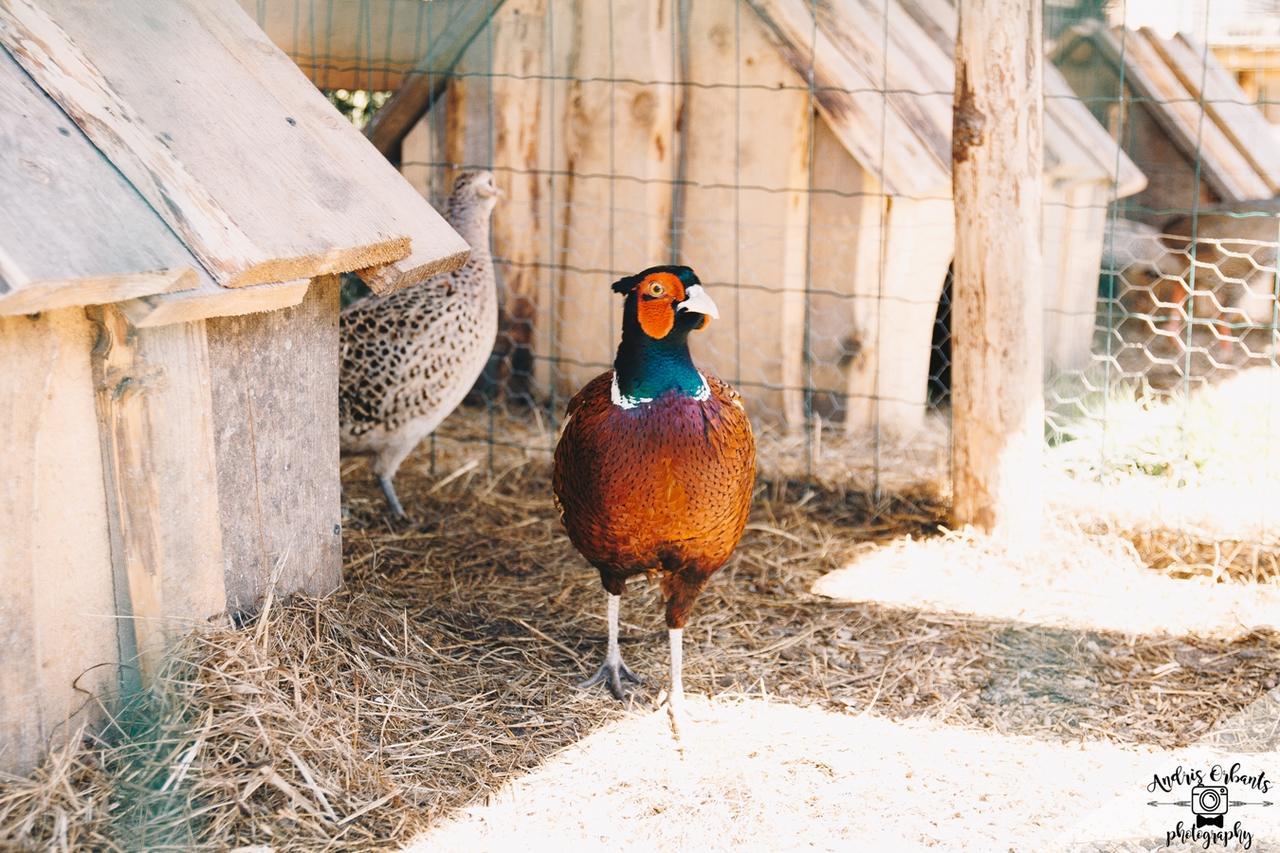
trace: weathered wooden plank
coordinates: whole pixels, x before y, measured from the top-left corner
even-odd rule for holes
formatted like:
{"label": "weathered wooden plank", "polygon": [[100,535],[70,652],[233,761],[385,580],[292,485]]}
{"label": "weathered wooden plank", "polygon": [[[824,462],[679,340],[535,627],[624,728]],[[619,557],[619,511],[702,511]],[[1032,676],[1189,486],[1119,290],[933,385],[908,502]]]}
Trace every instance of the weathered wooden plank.
{"label": "weathered wooden plank", "polygon": [[[895,195],[932,196],[945,194],[950,183],[946,121],[940,121],[934,100],[940,100],[945,110],[947,86],[940,91],[925,89],[925,95],[899,90],[881,94],[886,87],[881,79],[886,65],[879,30],[867,31],[854,0],[821,5],[816,28],[809,0],[747,0],[774,35],[776,47],[803,79],[807,79],[812,64],[814,93],[819,110],[857,161],[874,173],[887,192]],[[891,79],[916,77],[920,70],[911,63],[888,62]]]}
{"label": "weathered wooden plank", "polygon": [[402,172],[414,175],[423,193],[447,194],[453,170],[429,163],[490,164],[503,196],[492,217],[492,247],[505,295],[495,353],[500,366],[497,378],[512,399],[532,399],[535,369],[543,372],[539,382],[545,389],[550,372],[548,339],[551,329],[538,324],[540,314],[548,316],[547,282],[552,278],[545,262],[549,256],[547,230],[552,214],[550,167],[550,120],[546,81],[538,79],[546,64],[547,0],[507,0],[455,66],[460,75],[452,81],[440,105],[444,121],[432,109],[405,138],[402,148]]}
{"label": "weathered wooden plank", "polygon": [[1196,172],[1194,153],[1189,157],[1187,143],[1169,114],[1140,83],[1144,76],[1141,69],[1122,68],[1119,62],[1121,38],[1126,41],[1137,36],[1113,33],[1097,22],[1089,22],[1072,28],[1059,39],[1053,50],[1053,59],[1066,82],[1097,122],[1107,128],[1109,135],[1119,141],[1141,171],[1152,178],[1150,183],[1127,204],[1128,216],[1156,225],[1168,216],[1168,211],[1188,208],[1196,198],[1203,205],[1221,200],[1212,185]]}
{"label": "weathered wooden plank", "polygon": [[1041,281],[1040,225],[1042,186],[1042,9],[1038,0],[960,0],[957,40],[953,162],[956,233],[952,313],[952,424],[953,514],[956,524],[970,524],[1021,548],[1038,545],[1044,510],[1040,488],[1043,445],[1043,323]]}
{"label": "weathered wooden plank", "polygon": [[219,503],[228,607],[234,612],[252,611],[261,604],[274,572],[280,591],[326,594],[339,586],[341,578],[341,528],[337,407],[338,371],[338,281],[334,276],[314,280],[301,305],[268,313],[207,321]]}
{"label": "weathered wooden plank", "polygon": [[286,55],[299,65],[317,88],[380,91],[396,90],[409,74],[425,67],[437,75],[446,72],[459,54],[458,42],[464,44],[477,29],[476,17],[502,4],[500,0],[281,0],[238,0],[240,6]]}
{"label": "weathered wooden plank", "polygon": [[101,306],[88,311],[98,330],[93,362],[97,414],[101,429],[103,469],[116,589],[127,609],[121,608],[121,630],[130,631],[137,666],[144,684],[156,674],[169,639],[226,611],[214,457],[208,354],[203,323],[177,324],[158,329],[136,330],[118,306]]}
{"label": "weathered wooden plank", "polygon": [[287,280],[383,264],[406,256],[411,242],[380,214],[377,200],[368,197],[354,163],[322,157],[325,147],[200,22],[194,12],[243,14],[228,0],[209,5],[186,0],[163,3],[84,4],[70,0],[12,0],[0,7],[0,40],[176,232],[220,285],[235,286]]}
{"label": "weathered wooden plank", "polygon": [[4,435],[5,451],[0,457],[0,599],[0,768],[13,772],[30,772],[54,736],[69,737],[84,717],[86,695],[113,688],[117,673],[113,665],[118,659],[110,554],[90,359],[95,334],[82,309],[61,309],[30,317],[0,318],[0,359],[8,368],[0,374],[0,435]]}
{"label": "weathered wooden plank", "polygon": [[1280,192],[1280,146],[1276,145],[1273,131],[1263,114],[1250,100],[1242,89],[1212,54],[1186,34],[1179,34],[1171,39],[1163,39],[1154,33],[1148,33],[1148,39],[1165,60],[1178,79],[1194,97],[1199,98],[1203,79],[1203,103],[1208,114],[1267,184],[1271,195]]}
{"label": "weathered wooden plank", "polygon": [[359,178],[359,191],[369,206],[359,214],[376,218],[396,233],[406,235],[412,240],[409,255],[373,267],[357,266],[363,279],[375,293],[391,292],[461,266],[469,252],[469,247],[366,139],[347,122],[284,54],[277,50],[246,14],[221,2],[208,5],[196,4],[191,8],[201,25],[269,91],[279,100],[299,129],[309,132],[321,151],[330,154],[335,163],[343,163]]}
{"label": "weathered wooden plank", "polygon": [[[679,220],[683,233],[679,256],[699,272],[720,310],[721,318],[692,339],[696,357],[706,368],[736,384],[755,416],[781,415],[786,426],[798,427],[804,424],[804,330],[807,254],[809,135],[815,122],[807,89],[791,65],[779,55],[763,25],[748,9],[736,10],[734,0],[694,4],[689,15],[688,86],[682,121],[689,131],[685,136],[686,185]],[[760,122],[767,115],[767,133]]]}
{"label": "weathered wooden plank", "polygon": [[[444,151],[443,108],[438,112],[431,110],[406,134],[401,143],[401,157],[399,168],[401,174],[419,194],[433,203],[442,205],[448,194],[449,189],[446,178],[446,170],[443,166]],[[494,167],[499,166],[495,160]]]}
{"label": "weathered wooden plank", "polygon": [[102,303],[193,287],[195,260],[137,193],[8,54],[0,48],[0,173],[0,315],[31,313],[67,306]]}
{"label": "weathered wooden plank", "polygon": [[1058,173],[1075,175],[1082,180],[1101,180],[1111,185],[1114,198],[1124,198],[1142,191],[1147,185],[1147,177],[1072,91],[1060,72],[1050,63],[1044,66],[1044,96],[1046,173],[1050,156],[1059,161]]}
{"label": "weathered wooden plank", "polygon": [[556,181],[554,202],[559,254],[553,260],[557,299],[554,305],[559,360],[555,366],[560,392],[569,395],[612,364],[621,326],[621,300],[608,286],[616,277],[670,261],[671,218],[679,89],[670,85],[607,81],[611,79],[670,81],[674,72],[673,5],[662,0],[643,0],[610,6],[585,0],[575,0],[554,10],[570,29],[565,47],[567,86],[563,97],[557,97],[556,135],[563,147],[567,177]]}
{"label": "weathered wooden plank", "polygon": [[[402,71],[395,93],[377,112],[366,129],[366,134],[381,153],[394,158],[403,136],[414,126],[444,89],[449,80],[449,73],[485,25],[502,6],[505,0],[453,0],[447,4],[442,2],[422,4],[428,7],[422,27],[415,21],[415,50],[420,56],[412,65]],[[417,48],[420,38],[422,49]]]}
{"label": "weathered wooden plank", "polygon": [[1101,266],[1110,187],[1102,183],[1048,185],[1045,190],[1041,241],[1044,296],[1045,359],[1050,369],[1058,371],[1083,369],[1090,363],[1093,335],[1097,312],[1098,272]]}
{"label": "weathered wooden plank", "polygon": [[176,293],[143,297],[119,303],[120,310],[135,328],[149,328],[179,323],[186,323],[215,317],[238,316],[296,306],[301,302],[310,283],[309,279],[256,285],[231,289],[220,287],[203,274],[196,288]]}
{"label": "weathered wooden plank", "polygon": [[829,421],[843,419],[847,431],[860,434],[876,424],[875,374],[880,347],[893,347],[893,341],[881,340],[878,323],[884,281],[882,277],[883,224],[887,213],[887,200],[871,174],[855,162],[824,121],[815,125],[811,208],[810,271],[812,290],[809,334],[816,411]]}
{"label": "weathered wooden plank", "polygon": [[875,426],[887,433],[907,437],[917,433],[925,424],[933,323],[955,245],[955,213],[951,199],[915,199],[888,198],[885,205],[883,263],[874,317],[859,318],[860,334],[866,336],[868,349],[859,364],[861,369],[850,373],[849,394],[852,418],[847,423],[853,428]]}

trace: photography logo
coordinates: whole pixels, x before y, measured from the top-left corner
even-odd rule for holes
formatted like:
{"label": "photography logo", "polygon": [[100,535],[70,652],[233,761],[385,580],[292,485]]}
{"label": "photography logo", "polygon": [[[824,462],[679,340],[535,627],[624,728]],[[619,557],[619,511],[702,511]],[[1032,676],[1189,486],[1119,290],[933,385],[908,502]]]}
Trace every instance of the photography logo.
{"label": "photography logo", "polygon": [[[1172,793],[1176,789],[1189,786],[1189,798],[1169,801],[1152,800],[1147,803],[1153,807],[1170,806],[1190,809],[1195,823],[1179,820],[1174,828],[1166,832],[1166,846],[1176,842],[1193,843],[1206,849],[1219,844],[1224,847],[1234,843],[1242,850],[1252,847],[1253,835],[1233,811],[1256,807],[1271,807],[1273,802],[1255,796],[1268,793],[1272,784],[1264,772],[1249,773],[1237,762],[1229,767],[1215,765],[1207,771],[1177,767],[1171,774],[1155,774],[1146,791],[1154,793]],[[1237,791],[1237,799],[1232,799],[1230,785]],[[1232,822],[1228,824],[1229,811]]]}

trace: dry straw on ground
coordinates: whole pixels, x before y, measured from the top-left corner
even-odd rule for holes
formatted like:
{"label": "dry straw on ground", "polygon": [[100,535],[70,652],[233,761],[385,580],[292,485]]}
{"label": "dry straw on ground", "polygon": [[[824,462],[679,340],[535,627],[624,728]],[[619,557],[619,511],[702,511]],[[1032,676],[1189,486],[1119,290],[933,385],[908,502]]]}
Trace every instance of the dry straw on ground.
{"label": "dry straw on ground", "polygon": [[[357,848],[408,839],[457,807],[477,800],[627,712],[603,692],[579,692],[573,684],[596,666],[604,642],[604,598],[597,579],[565,541],[550,499],[546,456],[497,447],[490,474],[484,448],[440,441],[432,475],[425,455],[402,476],[401,495],[420,521],[409,527],[389,527],[364,469],[349,471],[347,493],[353,512],[346,541],[346,587],[328,599],[276,602],[255,624],[193,636],[181,649],[155,692],[101,736],[59,751],[32,780],[8,780],[0,790],[0,840],[11,845],[60,848],[152,849],[261,844],[283,849]],[[1075,630],[869,604],[840,604],[810,594],[812,583],[875,542],[936,531],[941,509],[929,492],[871,503],[865,495],[778,482],[763,482],[743,545],[703,596],[686,637],[686,688],[692,693],[725,697],[766,695],[782,702],[1074,742],[1082,739],[1170,747],[1189,743],[1276,684],[1280,635],[1259,631],[1233,640]],[[665,679],[665,636],[656,592],[641,586],[623,604],[623,652],[633,668],[651,678],[631,698],[633,711],[655,707]]]}

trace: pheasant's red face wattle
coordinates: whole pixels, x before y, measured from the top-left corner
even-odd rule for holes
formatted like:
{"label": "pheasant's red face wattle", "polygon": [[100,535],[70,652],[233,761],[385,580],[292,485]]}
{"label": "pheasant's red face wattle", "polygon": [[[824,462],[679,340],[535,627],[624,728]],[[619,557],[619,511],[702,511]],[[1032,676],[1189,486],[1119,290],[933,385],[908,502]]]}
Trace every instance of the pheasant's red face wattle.
{"label": "pheasant's red face wattle", "polygon": [[649,337],[659,340],[665,338],[674,327],[675,317],[675,304],[685,299],[684,285],[677,276],[666,272],[652,274],[641,281],[636,287],[638,300],[637,309],[637,318],[642,329]]}

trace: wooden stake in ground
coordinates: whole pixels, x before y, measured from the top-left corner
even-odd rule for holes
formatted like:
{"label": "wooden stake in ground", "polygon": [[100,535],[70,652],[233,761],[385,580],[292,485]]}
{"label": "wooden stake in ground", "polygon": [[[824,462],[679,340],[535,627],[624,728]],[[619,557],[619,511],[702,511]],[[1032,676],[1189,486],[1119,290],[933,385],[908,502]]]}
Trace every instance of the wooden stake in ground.
{"label": "wooden stake in ground", "polygon": [[971,524],[1022,546],[1037,541],[1042,521],[1043,376],[1043,338],[1040,236],[1042,175],[1042,13],[1038,0],[960,0],[953,134],[953,181],[956,223],[953,319],[953,451],[954,521],[959,524]]}

